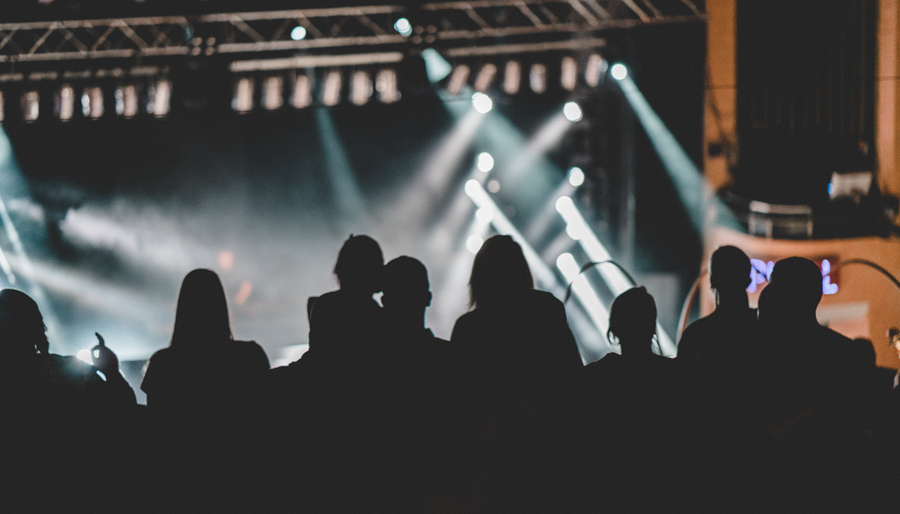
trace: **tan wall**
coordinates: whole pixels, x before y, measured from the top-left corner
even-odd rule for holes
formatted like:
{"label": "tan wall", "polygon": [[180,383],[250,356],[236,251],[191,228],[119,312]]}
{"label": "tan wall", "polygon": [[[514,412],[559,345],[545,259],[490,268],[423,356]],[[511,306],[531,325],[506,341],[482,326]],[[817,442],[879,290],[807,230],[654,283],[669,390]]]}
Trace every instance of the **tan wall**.
{"label": "tan wall", "polygon": [[876,145],[879,185],[882,191],[900,197],[900,7],[897,0],[880,0],[879,5],[878,34],[877,45],[878,49],[876,91]]}
{"label": "tan wall", "polygon": [[712,157],[704,150],[704,170],[708,181],[713,190],[718,190],[731,182],[729,167],[729,155],[736,156],[736,24],[735,14],[736,0],[708,0],[706,4],[707,12],[707,84],[705,93],[704,122],[704,141],[707,148],[711,144],[724,144],[726,150],[721,156]]}
{"label": "tan wall", "polygon": [[[869,338],[875,346],[878,366],[897,369],[900,364],[896,353],[889,348],[886,336],[888,329],[893,326],[900,326],[900,290],[887,278],[877,271],[866,266],[853,264],[838,269],[836,280],[839,288],[837,294],[824,296],[819,308],[820,321],[826,322],[830,327],[851,338],[860,337]],[[864,238],[840,240],[799,241],[764,239],[722,228],[713,228],[706,234],[704,248],[704,262],[708,262],[709,255],[721,245],[733,245],[739,247],[752,258],[773,261],[792,256],[806,257],[817,261],[822,258],[835,258],[837,263],[856,258],[866,259],[880,265],[896,277],[900,278],[900,239]],[[711,312],[714,307],[714,301],[710,293],[708,280],[704,279],[700,294],[701,309],[704,314]],[[755,306],[758,293],[751,295],[751,304]]]}

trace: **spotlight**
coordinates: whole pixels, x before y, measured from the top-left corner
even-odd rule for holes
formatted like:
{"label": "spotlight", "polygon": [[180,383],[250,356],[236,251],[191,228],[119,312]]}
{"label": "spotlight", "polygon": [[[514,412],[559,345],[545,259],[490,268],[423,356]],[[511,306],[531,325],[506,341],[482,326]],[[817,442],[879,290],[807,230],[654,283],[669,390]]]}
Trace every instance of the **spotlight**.
{"label": "spotlight", "polygon": [[150,94],[148,95],[147,112],[161,118],[169,113],[171,100],[172,84],[168,79],[163,78],[158,80],[151,86]]}
{"label": "spotlight", "polygon": [[583,119],[583,112],[580,106],[575,102],[569,102],[565,103],[563,111],[565,118],[572,122],[577,122]]}
{"label": "spotlight", "polygon": [[102,117],[104,112],[103,97],[102,89],[100,87],[93,86],[84,89],[81,100],[82,106],[82,112],[85,117],[89,117],[95,119]]}
{"label": "spotlight", "polygon": [[458,65],[454,68],[447,86],[447,90],[451,95],[455,96],[459,95],[467,83],[470,72],[469,66],[462,64],[463,65]]}
{"label": "spotlight", "polygon": [[307,29],[302,26],[297,26],[291,31],[290,36],[292,40],[297,41],[303,40],[307,35]]}
{"label": "spotlight", "polygon": [[401,97],[398,87],[397,72],[393,69],[381,69],[376,76],[376,84],[375,88],[378,93],[379,100],[383,103],[389,104],[398,101]]}
{"label": "spotlight", "polygon": [[342,77],[340,71],[337,70],[333,70],[326,73],[323,83],[322,92],[322,103],[329,107],[337,105],[340,101],[342,85]]}
{"label": "spotlight", "polygon": [[585,175],[583,171],[578,167],[572,167],[569,172],[569,176],[568,179],[570,184],[574,187],[578,187],[583,184],[585,179]]}
{"label": "spotlight", "polygon": [[55,113],[59,118],[61,120],[66,121],[71,119],[74,113],[74,90],[69,84],[64,84],[59,90],[56,95],[55,102]]}
{"label": "spotlight", "polygon": [[22,116],[25,121],[30,122],[37,120],[39,115],[39,93],[34,90],[30,91],[23,93],[21,100],[22,108]]}
{"label": "spotlight", "polygon": [[372,95],[373,89],[372,82],[368,72],[364,70],[358,70],[353,73],[351,85],[350,101],[355,105],[364,105]]}
{"label": "spotlight", "polygon": [[126,118],[130,118],[136,116],[138,112],[138,95],[136,86],[132,84],[128,84],[117,87],[115,91],[115,106],[117,114]]}
{"label": "spotlight", "polygon": [[577,84],[577,64],[574,58],[570,56],[567,56],[562,59],[561,68],[561,74],[560,83],[563,89],[569,91],[573,91]]}
{"label": "spotlight", "polygon": [[563,196],[556,200],[555,209],[560,213],[566,212],[574,207],[574,203],[570,197],[566,196]]}
{"label": "spotlight", "polygon": [[476,111],[482,114],[488,113],[493,108],[493,103],[490,97],[483,93],[477,92],[473,94],[472,99],[473,105]]}
{"label": "spotlight", "polygon": [[566,227],[566,232],[569,237],[574,240],[579,240],[583,238],[583,228],[579,226],[572,224],[568,224]]}
{"label": "spotlight", "polygon": [[492,170],[494,166],[495,162],[491,154],[483,152],[478,155],[477,160],[477,168],[482,172],[486,173]]}
{"label": "spotlight", "polygon": [[262,99],[262,106],[267,110],[277,110],[283,106],[283,85],[284,81],[282,77],[277,75],[266,77],[263,84]]}
{"label": "spotlight", "polygon": [[473,234],[468,237],[466,242],[466,246],[469,251],[473,254],[477,254],[483,244],[484,240],[481,236],[477,234]]}
{"label": "spotlight", "polygon": [[89,364],[93,365],[91,354],[91,350],[87,349],[83,349],[78,351],[76,355],[78,359]]}
{"label": "spotlight", "polygon": [[613,78],[617,80],[621,80],[625,79],[628,75],[628,70],[623,64],[617,63],[612,66],[611,71]]}
{"label": "spotlight", "polygon": [[309,106],[312,101],[312,86],[310,78],[306,75],[302,74],[295,77],[293,85],[293,90],[291,96],[291,106],[297,109],[301,109]]}
{"label": "spotlight", "polygon": [[603,75],[606,71],[608,67],[608,62],[598,54],[591,54],[588,59],[585,71],[585,83],[592,88],[598,86]]}
{"label": "spotlight", "polygon": [[501,188],[500,185],[499,181],[498,181],[494,179],[489,181],[488,180],[487,187],[488,191],[495,194],[499,192]]}
{"label": "spotlight", "polygon": [[531,67],[529,78],[530,86],[533,92],[540,94],[545,93],[547,86],[547,70],[545,65],[540,63],[534,63]]}
{"label": "spotlight", "polygon": [[469,179],[466,183],[464,189],[467,195],[473,198],[479,195],[482,189],[478,181],[474,179]]}
{"label": "spotlight", "polygon": [[505,68],[504,82],[503,87],[506,94],[512,95],[518,93],[520,87],[521,77],[521,64],[517,61],[508,61]]}
{"label": "spotlight", "polygon": [[407,37],[412,34],[413,30],[412,26],[410,22],[407,18],[400,18],[396,20],[394,25],[394,29],[403,36]]}
{"label": "spotlight", "polygon": [[235,86],[235,91],[232,103],[232,107],[234,111],[242,113],[252,110],[253,106],[254,82],[252,78],[246,77],[242,77],[237,82]]}
{"label": "spotlight", "polygon": [[488,223],[492,220],[494,215],[493,210],[487,207],[482,207],[476,210],[476,217],[480,222],[484,223]]}
{"label": "spotlight", "polygon": [[476,78],[474,86],[475,90],[482,93],[487,92],[497,72],[497,67],[492,63],[487,63],[483,65]]}

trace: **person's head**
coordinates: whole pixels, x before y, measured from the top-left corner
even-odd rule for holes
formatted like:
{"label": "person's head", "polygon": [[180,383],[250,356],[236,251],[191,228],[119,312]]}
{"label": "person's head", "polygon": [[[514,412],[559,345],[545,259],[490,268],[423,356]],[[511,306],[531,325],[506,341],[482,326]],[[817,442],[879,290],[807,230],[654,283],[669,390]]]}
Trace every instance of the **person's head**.
{"label": "person's head", "polygon": [[485,241],[475,257],[469,283],[471,305],[476,308],[500,304],[511,297],[534,287],[533,279],[521,247],[510,236],[502,235],[495,235]]}
{"label": "person's head", "polygon": [[185,276],[179,294],[171,346],[181,346],[202,345],[232,339],[227,301],[223,287],[217,273],[207,269],[195,269]]}
{"label": "person's head", "polygon": [[38,353],[45,354],[49,353],[49,344],[46,334],[46,330],[41,313],[36,302],[23,292],[13,289],[3,289],[0,293],[0,353],[6,357],[23,358],[34,355]]}
{"label": "person's head", "polygon": [[749,257],[739,248],[732,246],[722,246],[713,252],[710,258],[709,267],[710,286],[719,293],[724,295],[744,293],[751,280],[751,265]]}
{"label": "person's head", "polygon": [[384,268],[382,304],[387,308],[398,305],[408,305],[426,307],[430,304],[432,298],[426,266],[417,259],[407,256],[400,256],[387,263]]}
{"label": "person's head", "polygon": [[369,294],[373,294],[381,290],[381,276],[383,271],[384,261],[382,251],[378,243],[369,236],[361,235],[351,235],[345,242],[339,252],[334,269],[342,290],[358,291]]}
{"label": "person's head", "polygon": [[780,303],[782,308],[786,309],[790,314],[807,317],[814,316],[818,305],[822,297],[822,275],[818,266],[811,260],[800,257],[791,257],[777,261],[770,276],[770,286],[778,284],[778,293],[784,298]]}
{"label": "person's head", "polygon": [[401,256],[392,260],[385,265],[384,271],[382,304],[387,315],[394,317],[415,317],[417,321],[421,321],[425,310],[430,304],[432,299],[426,267],[417,259],[406,256]]}
{"label": "person's head", "polygon": [[630,352],[636,353],[650,351],[652,347],[652,340],[656,330],[656,323],[657,309],[654,299],[643,286],[636,286],[622,293],[614,300],[610,308],[609,327],[607,335],[608,339],[616,338],[622,347],[623,353]]}

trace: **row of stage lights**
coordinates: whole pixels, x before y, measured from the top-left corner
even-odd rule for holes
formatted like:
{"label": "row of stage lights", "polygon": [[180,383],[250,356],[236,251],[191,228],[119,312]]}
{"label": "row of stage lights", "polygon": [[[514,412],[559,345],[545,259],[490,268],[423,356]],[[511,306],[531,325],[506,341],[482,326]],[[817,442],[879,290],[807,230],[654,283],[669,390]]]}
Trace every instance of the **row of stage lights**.
{"label": "row of stage lights", "polygon": [[[460,63],[453,67],[445,86],[448,93],[454,96],[461,94],[468,85],[477,92],[487,93],[497,82],[500,71],[498,64],[489,62],[481,64],[476,75],[472,71],[472,65]],[[623,80],[627,75],[627,69],[624,65],[617,63],[610,68],[607,61],[598,54],[590,54],[584,66],[583,83],[590,88],[599,86],[608,71],[616,80]],[[517,60],[509,60],[502,64],[503,73],[499,83],[499,90],[508,95],[516,95],[522,91],[523,73],[523,63]],[[575,92],[579,83],[579,64],[573,56],[563,56],[560,62],[559,85],[564,91]],[[528,66],[527,83],[530,90],[536,94],[546,93],[549,89],[549,73],[547,63],[535,62]]]}
{"label": "row of stage lights", "polygon": [[[243,113],[251,111],[258,105],[265,110],[279,110],[287,103],[297,110],[312,106],[315,102],[315,87],[314,80],[309,74],[298,74],[286,77],[280,73],[259,78],[248,76],[240,77],[235,84],[232,106],[233,111]],[[328,70],[323,75],[319,85],[318,100],[322,105],[329,107],[338,105],[345,97],[352,104],[357,106],[366,105],[374,95],[380,103],[390,104],[398,101],[401,97],[396,69],[382,68],[372,73],[368,70],[360,69],[352,70],[345,78],[345,73],[339,69]]]}
{"label": "row of stage lights", "polygon": [[[158,78],[145,85],[134,83],[121,84],[112,89],[112,103],[107,101],[104,88],[92,84],[78,89],[69,84],[64,84],[53,94],[52,107],[42,100],[40,91],[33,89],[22,92],[19,98],[21,118],[26,122],[34,122],[44,115],[43,111],[50,107],[55,117],[66,122],[80,115],[87,119],[98,119],[105,116],[110,106],[119,117],[131,118],[143,113],[162,118],[170,113],[173,84],[167,78]],[[296,109],[302,109],[315,105],[315,81],[309,74],[293,72],[289,75],[275,74],[263,77],[243,76],[236,80],[231,106],[234,111],[240,113],[250,112],[258,106],[267,111],[281,110],[286,104]],[[372,73],[361,68],[349,72],[349,86],[345,88],[345,72],[339,69],[328,70],[323,74],[318,93],[318,102],[327,107],[337,106],[345,97],[352,104],[358,106],[365,105],[375,96],[380,103],[389,104],[399,101],[401,96],[396,69],[382,68]],[[495,65],[485,64],[475,82],[475,93],[472,98],[474,108],[481,113],[489,112],[494,105],[487,93],[493,79],[493,73],[485,74],[484,70]],[[449,93],[457,95],[467,83],[468,74],[458,72],[466,66],[459,64],[451,74],[447,87]],[[579,121],[584,115],[576,102],[567,102],[563,112],[570,121]],[[4,121],[8,103],[14,103],[15,99],[9,98],[0,89],[0,122]],[[621,80],[627,76],[627,68],[621,64],[615,64],[609,70],[614,79]],[[504,92],[514,94],[517,90],[510,86],[509,66],[517,61],[510,61],[507,65],[507,74],[504,83]],[[534,92],[544,91],[536,83],[531,80]],[[563,58],[563,69],[568,60]],[[534,74],[535,64],[532,68],[532,79]]]}
{"label": "row of stage lights", "polygon": [[[26,122],[33,122],[46,115],[44,111],[49,109],[56,118],[63,121],[68,121],[80,116],[86,119],[98,119],[107,115],[110,108],[120,117],[131,118],[144,114],[159,117],[167,116],[171,110],[172,84],[166,77],[151,81],[148,86],[134,83],[117,85],[112,92],[111,103],[103,87],[92,85],[77,88],[69,84],[63,84],[52,94],[52,105],[41,98],[41,91],[34,89],[23,91],[18,99],[21,119]],[[7,112],[12,110],[16,98],[9,98],[0,89],[0,123],[5,120]]]}

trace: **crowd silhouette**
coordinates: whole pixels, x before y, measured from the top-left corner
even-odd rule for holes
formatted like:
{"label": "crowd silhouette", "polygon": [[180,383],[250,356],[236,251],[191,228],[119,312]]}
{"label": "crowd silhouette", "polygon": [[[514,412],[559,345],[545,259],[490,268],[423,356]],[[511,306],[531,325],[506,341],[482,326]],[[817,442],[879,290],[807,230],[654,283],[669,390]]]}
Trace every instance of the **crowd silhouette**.
{"label": "crowd silhouette", "polygon": [[602,512],[896,512],[900,423],[900,395],[876,365],[871,341],[846,338],[816,322],[823,276],[814,262],[796,256],[777,262],[754,310],[749,305],[750,260],[740,249],[726,245],[713,253],[709,266],[716,311],[686,327],[675,359],[658,355],[656,302],[643,286],[619,294],[610,307],[608,340],[620,350],[584,366],[563,305],[552,294],[537,290],[521,248],[509,235],[489,237],[475,257],[469,282],[471,310],[458,318],[449,341],[436,337],[423,321],[432,298],[426,265],[404,255],[386,263],[376,240],[360,234],[345,241],[333,269],[341,288],[308,300],[309,351],[291,365],[273,369],[260,345],[232,337],[226,295],[216,273],[202,268],[187,273],[179,293],[171,342],[148,360],[142,385],[148,405],[136,405],[134,393],[118,370],[118,359],[99,334],[92,365],[52,353],[38,305],[21,290],[0,290],[0,403],[2,436],[0,512],[50,512],[575,513]]}

